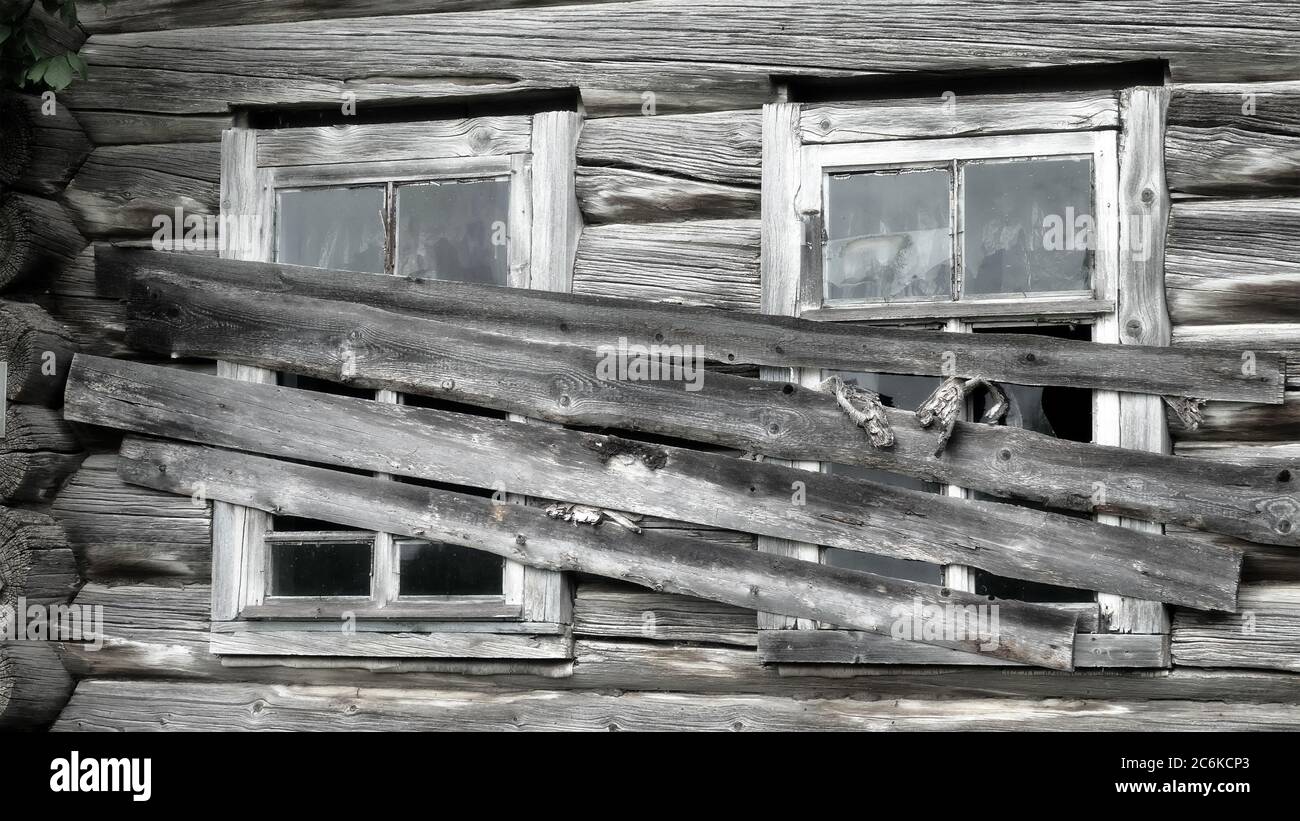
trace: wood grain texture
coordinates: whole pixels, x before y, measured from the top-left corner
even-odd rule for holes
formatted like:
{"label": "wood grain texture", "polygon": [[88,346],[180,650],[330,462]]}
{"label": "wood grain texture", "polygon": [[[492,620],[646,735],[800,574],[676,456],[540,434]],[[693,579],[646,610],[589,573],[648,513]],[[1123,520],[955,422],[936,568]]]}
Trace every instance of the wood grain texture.
{"label": "wood grain texture", "polygon": [[[10,95],[12,107],[6,109],[6,128],[0,149],[0,178],[9,189],[46,197],[57,197],[93,149],[79,122],[66,106],[55,104],[51,110],[38,95]],[[20,173],[9,173],[19,165],[23,166]]]}
{"label": "wood grain texture", "polygon": [[1286,323],[1300,317],[1300,252],[1294,239],[1300,230],[1300,198],[1179,202],[1173,206],[1166,253],[1166,286],[1171,315],[1176,324]]}
{"label": "wood grain texture", "polygon": [[1171,190],[1183,194],[1250,197],[1300,194],[1300,81],[1255,84],[1174,85],[1169,112],[1169,127],[1166,137],[1166,162]]}
{"label": "wood grain texture", "polygon": [[104,146],[94,151],[65,191],[64,198],[81,232],[91,238],[126,237],[146,237],[155,233],[154,217],[165,216],[174,220],[175,209],[180,208],[186,217],[219,214],[220,149],[218,143],[185,143],[180,144]]}
{"label": "wood grain texture", "polygon": [[1300,705],[1207,703],[1180,701],[1045,701],[993,699],[865,701],[847,698],[798,700],[757,695],[705,695],[685,693],[634,693],[533,691],[490,694],[451,690],[396,690],[387,688],[97,681],[81,682],[54,727],[55,731],[120,730],[279,730],[472,731],[495,730],[639,731],[660,730],[726,731],[825,730],[1052,730],[1279,730],[1300,727]]}
{"label": "wood grain texture", "polygon": [[205,143],[220,142],[222,131],[232,126],[232,118],[229,114],[183,115],[94,110],[78,109],[76,116],[87,136],[95,146],[140,145],[171,143]]}
{"label": "wood grain texture", "polygon": [[[116,453],[94,455],[86,459],[53,501],[52,513],[60,522],[87,581],[144,581],[156,583],[207,583],[211,572],[211,510],[206,503],[124,483],[116,472]],[[205,596],[205,617],[209,597]]]}
{"label": "wood grain texture", "polygon": [[1254,356],[1259,352],[1274,352],[1283,358],[1286,364],[1286,384],[1288,388],[1300,388],[1300,322],[1247,322],[1234,324],[1188,325],[1177,324],[1173,327],[1172,341],[1175,346],[1188,346],[1222,348],[1231,348],[1240,352],[1243,367],[1248,363],[1247,353]]}
{"label": "wood grain texture", "polygon": [[[69,419],[152,435],[371,472],[384,472],[660,516],[671,516],[709,526],[941,564],[970,563],[1000,575],[1220,609],[1232,609],[1241,552],[1133,533],[1084,520],[1008,505],[967,500],[729,457],[553,428],[538,428],[475,416],[264,385],[233,386],[220,378],[104,359],[77,358],[63,410]],[[792,505],[791,488],[804,482],[804,504]]]}
{"label": "wood grain texture", "polygon": [[79,585],[76,564],[65,533],[56,520],[34,509],[0,507],[0,605],[13,611],[24,598],[29,605],[48,606],[68,603]]}
{"label": "wood grain texture", "polygon": [[757,111],[728,111],[714,113],[608,118],[585,122],[577,150],[578,160],[581,165],[606,166],[656,173],[693,180],[732,185],[756,187],[760,181],[762,144],[761,119]]}
{"label": "wood grain texture", "polygon": [[58,201],[19,193],[6,193],[0,199],[0,292],[25,288],[39,288],[78,255],[86,243],[73,221],[73,214]]}
{"label": "wood grain texture", "polygon": [[[887,614],[895,607],[920,602],[978,603],[979,598],[930,586],[769,556],[739,547],[727,550],[643,530],[640,534],[568,524],[528,505],[492,504],[491,500],[195,446],[129,439],[123,445],[120,470],[127,481],[169,491],[192,494],[201,486],[209,497],[245,507],[322,519],[338,524],[460,544],[548,570],[586,572],[641,584],[659,590],[826,621],[872,632],[888,632]],[[1015,602],[1003,608],[997,640],[971,638],[921,637],[922,641],[1029,662],[1055,669],[1070,669],[1076,616]],[[959,617],[955,608],[940,608],[933,618],[947,623]],[[951,627],[946,636],[964,635]],[[815,599],[808,598],[807,590],[817,590]]]}
{"label": "wood grain texture", "polygon": [[53,319],[45,310],[34,304],[0,300],[0,359],[7,361],[8,381],[6,392],[8,399],[22,403],[57,406],[61,401],[68,368],[77,345],[68,329]]}
{"label": "wood grain texture", "polygon": [[758,303],[758,263],[759,229],[757,220],[701,220],[692,222],[587,226],[579,241],[574,272],[574,294],[628,298],[721,308],[736,311],[754,311]]}
{"label": "wood grain texture", "polygon": [[1173,626],[1173,653],[1175,664],[1187,666],[1261,668],[1300,672],[1300,642],[1295,639],[1300,630],[1300,583],[1271,583],[1243,586],[1240,599],[1241,612],[1231,617],[1206,617],[1176,609]]}
{"label": "wood grain texture", "polygon": [[598,580],[582,581],[577,587],[574,606],[574,634],[581,637],[626,638],[664,642],[685,642],[756,647],[757,631],[754,611],[701,599],[654,592],[641,588]]}
{"label": "wood grain texture", "polygon": [[759,191],[755,188],[687,179],[637,170],[582,165],[577,170],[576,186],[582,212],[589,224],[660,222],[688,220],[738,219],[753,219],[759,216]]}
{"label": "wood grain texture", "polygon": [[66,479],[77,467],[82,457],[80,443],[59,411],[35,405],[8,404],[4,411],[5,417],[4,436],[0,440],[0,503],[41,503],[50,501]]}
{"label": "wood grain texture", "polygon": [[431,159],[503,155],[529,152],[531,147],[532,118],[527,116],[499,116],[397,123],[359,124],[320,127],[268,129],[257,136],[257,165],[264,167],[300,166],[364,161],[397,162]]}
{"label": "wood grain texture", "polygon": [[863,101],[851,104],[811,103],[802,105],[799,116],[799,135],[804,144],[816,144],[904,139],[1091,130],[1119,127],[1119,107],[1115,94],[1105,92],[1069,92],[1064,93],[983,95],[937,97],[927,100],[885,100]]}
{"label": "wood grain texture", "polygon": [[42,730],[54,722],[73,692],[74,680],[64,667],[54,643],[45,642],[0,642],[0,728],[6,732]]}

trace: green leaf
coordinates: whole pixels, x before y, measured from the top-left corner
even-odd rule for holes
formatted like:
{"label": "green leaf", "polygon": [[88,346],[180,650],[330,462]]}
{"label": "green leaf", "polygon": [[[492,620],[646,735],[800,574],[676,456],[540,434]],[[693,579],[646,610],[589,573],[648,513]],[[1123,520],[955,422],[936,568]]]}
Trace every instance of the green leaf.
{"label": "green leaf", "polygon": [[73,70],[83,79],[88,78],[88,66],[85,60],[79,53],[70,52],[65,56]]}
{"label": "green leaf", "polygon": [[49,65],[51,58],[42,58],[35,63],[28,71],[25,78],[32,83],[36,83],[41,81]]}
{"label": "green leaf", "polygon": [[0,43],[7,41],[12,31],[12,26],[5,24],[0,24]]}
{"label": "green leaf", "polygon": [[66,54],[52,58],[43,78],[46,85],[56,91],[64,90],[73,80],[73,69]]}

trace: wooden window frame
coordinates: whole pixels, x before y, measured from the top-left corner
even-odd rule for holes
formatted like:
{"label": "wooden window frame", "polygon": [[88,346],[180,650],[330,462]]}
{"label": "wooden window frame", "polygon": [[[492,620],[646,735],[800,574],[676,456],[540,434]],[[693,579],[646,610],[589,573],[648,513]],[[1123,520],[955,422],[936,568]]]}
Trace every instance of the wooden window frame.
{"label": "wooden window frame", "polygon": [[[575,112],[559,112],[397,124],[318,127],[258,131],[239,124],[223,133],[221,191],[222,257],[270,262],[274,256],[276,191],[295,188],[508,177],[510,181],[509,286],[556,291],[570,291],[577,240],[582,224],[574,190],[575,152],[580,119]],[[502,595],[399,597],[400,539],[384,533],[373,534],[371,597],[268,597],[268,537],[271,516],[268,512],[221,502],[213,502],[213,596],[211,653],[241,655],[373,656],[473,658],[571,658],[571,585],[567,575],[504,561]],[[275,383],[275,371],[218,361],[218,375],[246,381]],[[399,401],[396,391],[378,391],[376,401]],[[526,503],[525,497],[507,494],[510,503]],[[541,424],[512,414],[517,423]]]}
{"label": "wooden window frame", "polygon": [[[1168,93],[1163,87],[1139,87],[1116,93],[1097,92],[960,98],[954,110],[944,108],[945,99],[826,104],[774,103],[763,108],[762,269],[763,312],[825,321],[940,322],[951,332],[986,323],[1090,321],[1095,342],[1169,345],[1169,321],[1163,298],[1163,237],[1169,207],[1161,150]],[[824,305],[821,280],[823,183],[825,172],[876,168],[943,159],[1007,158],[1093,153],[1097,243],[1091,292],[1032,296],[1028,298]],[[759,659],[767,663],[990,664],[988,659],[824,627],[809,620],[759,612]],[[1169,667],[1169,617],[1164,605],[1101,593],[1080,622],[1094,630],[1076,641],[1076,667]],[[1158,398],[1093,390],[1094,442],[1168,453],[1168,433]],[[823,561],[821,547],[759,536],[758,549],[811,561]],[[763,368],[762,377],[813,386],[820,381],[816,369]],[[944,585],[973,593],[975,573],[965,566],[944,567]],[[1148,219],[1148,245],[1138,248],[1130,236],[1130,218]],[[1157,532],[1161,525],[1098,514],[1097,521]],[[794,462],[801,469],[822,470],[820,462]]]}

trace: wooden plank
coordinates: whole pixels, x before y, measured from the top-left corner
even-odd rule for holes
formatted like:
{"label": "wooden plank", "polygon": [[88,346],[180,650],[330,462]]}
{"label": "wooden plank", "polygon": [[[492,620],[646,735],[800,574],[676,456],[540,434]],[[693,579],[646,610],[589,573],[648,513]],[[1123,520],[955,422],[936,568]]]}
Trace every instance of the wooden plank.
{"label": "wooden plank", "polygon": [[656,222],[709,219],[753,219],[759,216],[759,191],[755,188],[696,180],[688,180],[662,174],[626,169],[591,166],[580,166],[577,170],[577,191],[582,211],[589,224]]}
{"label": "wooden plank", "polygon": [[851,322],[880,321],[904,319],[997,318],[1088,318],[1115,311],[1115,302],[1111,300],[1082,297],[1008,300],[973,300],[961,302],[903,303],[861,307],[831,305],[800,310],[798,316],[806,320]]}
{"label": "wooden plank", "polygon": [[919,100],[870,100],[847,103],[804,104],[799,119],[799,138],[807,144],[878,141],[882,140],[1090,130],[1119,127],[1119,107],[1115,94],[1107,92],[1088,91],[1040,94],[966,95]]}
{"label": "wooden plank", "polygon": [[1238,403],[1210,402],[1202,408],[1202,422],[1195,430],[1188,430],[1181,425],[1172,409],[1168,410],[1169,423],[1176,439],[1180,442],[1231,442],[1278,443],[1300,440],[1300,392],[1288,391],[1283,406],[1266,406]]}
{"label": "wooden plank", "polygon": [[1189,325],[1174,325],[1172,341],[1175,346],[1230,346],[1241,352],[1242,367],[1250,367],[1260,351],[1274,352],[1285,360],[1287,377],[1286,382],[1288,388],[1300,389],[1300,323],[1288,322],[1246,322],[1235,324]]}
{"label": "wooden plank", "polygon": [[233,124],[230,115],[175,115],[114,111],[101,111],[79,108],[75,114],[86,134],[96,146],[175,143],[207,143],[220,141],[222,132]]}
{"label": "wooden plank", "polygon": [[[231,386],[219,378],[112,360],[77,358],[63,413],[70,419],[152,435],[371,472],[383,472],[662,516],[670,516],[720,528],[940,564],[970,563],[999,575],[1231,610],[1241,561],[1240,550],[1208,547],[1190,541],[1138,535],[1076,518],[1010,505],[972,501],[691,450],[553,428],[538,428],[483,417],[264,385]],[[791,505],[791,486],[803,481],[805,504]]]}
{"label": "wooden plank", "polygon": [[0,359],[7,363],[6,397],[10,400],[21,403],[57,406],[61,401],[68,370],[77,344],[69,331],[38,305],[0,300]]}
{"label": "wooden plank", "polygon": [[[1253,373],[1243,373],[1241,350],[1173,349],[1147,345],[1116,345],[1009,334],[953,334],[894,328],[868,328],[683,305],[655,306],[592,296],[549,295],[458,283],[424,282],[399,277],[364,275],[269,263],[240,265],[204,257],[102,247],[97,250],[98,275],[107,290],[123,293],[129,281],[173,274],[284,294],[363,302],[379,308],[465,324],[525,341],[595,347],[616,343],[620,336],[636,342],[701,346],[705,358],[724,363],[941,375],[949,362],[955,375],[1033,385],[1052,384],[1085,388],[1281,404],[1284,383],[1282,358],[1265,350],[1255,351]],[[633,277],[663,300],[678,276],[713,281],[713,293],[744,292],[731,299],[751,311],[758,288],[757,224],[751,221],[699,221],[672,226],[595,226],[584,230],[574,286],[580,289],[597,278]],[[769,260],[770,265],[798,264],[794,261]],[[763,314],[779,313],[764,303]],[[795,300],[793,293],[772,300]]]}
{"label": "wooden plank", "polygon": [[[981,603],[981,597],[861,573],[770,556],[737,547],[729,550],[644,531],[640,534],[568,524],[530,506],[493,504],[491,500],[196,446],[128,439],[123,446],[120,470],[127,481],[173,492],[193,493],[201,484],[209,497],[249,507],[314,518],[350,526],[460,544],[549,570],[586,572],[643,584],[659,590],[827,621],[872,632],[888,632],[888,613],[897,606],[911,607],[913,601],[954,604],[932,611],[926,621],[955,636],[958,606]],[[980,650],[980,637],[953,639],[922,636],[921,641],[1026,661],[1055,669],[1070,669],[1076,616],[1020,603],[1003,605],[996,647]],[[996,643],[985,636],[984,646]]]}
{"label": "wooden plank", "polygon": [[[969,662],[945,648],[924,647],[860,632],[840,630],[764,630],[759,632],[758,657],[764,663],[798,663],[890,665],[950,665],[955,664],[1002,665],[1006,663],[964,654],[974,660]],[[1079,634],[1075,644],[1075,669],[1100,668],[1167,668],[1170,664],[1169,635],[1112,634]]]}
{"label": "wooden plank", "polygon": [[345,656],[411,658],[501,658],[540,659],[565,658],[571,656],[572,640],[567,636],[532,636],[490,633],[428,633],[320,632],[295,632],[279,630],[272,632],[212,633],[209,651],[218,655]]}
{"label": "wooden plank", "polygon": [[1167,245],[1165,282],[1172,319],[1177,324],[1286,323],[1300,316],[1300,251],[1293,239],[1300,230],[1300,198],[1180,202],[1173,205]]}
{"label": "wooden plank", "polygon": [[1242,586],[1240,600],[1241,612],[1231,617],[1206,617],[1196,613],[1175,609],[1173,626],[1173,656],[1175,664],[1188,666],[1258,668],[1300,672],[1300,643],[1295,639],[1300,630],[1300,584],[1293,581]]}
{"label": "wooden plank", "polygon": [[573,629],[575,636],[620,637],[666,642],[687,642],[754,647],[758,641],[754,611],[701,599],[660,593],[630,586],[598,581],[584,581],[578,585],[575,599]]}
{"label": "wooden plank", "polygon": [[[1073,442],[1011,428],[959,422],[942,458],[933,457],[936,433],[921,428],[912,413],[886,409],[897,442],[891,450],[873,450],[830,395],[785,383],[766,383],[714,372],[707,376],[708,390],[689,392],[678,382],[598,380],[600,356],[574,347],[525,343],[442,323],[353,304],[229,289],[200,280],[151,275],[134,305],[133,345],[164,354],[227,358],[353,384],[435,396],[562,423],[638,430],[730,447],[783,459],[814,459],[872,467],[1062,508],[1181,523],[1269,543],[1293,543],[1297,535],[1279,531],[1258,504],[1295,493],[1272,467],[1229,469],[1220,465]],[[1108,488],[1104,501],[1095,495],[1096,481]]]}
{"label": "wooden plank", "polygon": [[1184,194],[1252,197],[1300,194],[1300,125],[1300,81],[1251,84],[1176,85],[1172,89],[1165,152],[1171,190]]}
{"label": "wooden plank", "polygon": [[80,463],[82,456],[80,442],[59,411],[39,406],[12,404],[3,409],[4,422],[0,431],[0,504],[49,502]]}
{"label": "wooden plank", "polygon": [[754,111],[728,111],[714,113],[608,118],[589,121],[584,126],[577,150],[578,163],[585,166],[606,166],[656,173],[668,172],[677,178],[741,186],[758,186],[761,174],[762,135],[760,115]]}
{"label": "wooden plank", "polygon": [[74,682],[61,661],[53,642],[0,642],[0,729],[6,732],[44,730],[54,722],[72,694]]}
{"label": "wooden plank", "polygon": [[754,311],[758,303],[758,222],[754,220],[703,220],[668,224],[589,226],[582,231],[574,273],[574,293],[596,297],[620,297],[690,304],[737,311]]}
{"label": "wooden plank", "polygon": [[164,216],[174,220],[175,209],[180,208],[185,217],[219,214],[220,148],[219,143],[187,143],[183,144],[106,146],[97,148],[83,165],[64,193],[64,199],[81,233],[90,238],[125,237],[146,237],[156,233],[155,217]]}
{"label": "wooden plank", "polygon": [[55,731],[159,730],[402,730],[629,731],[928,730],[1100,731],[1115,730],[1282,730],[1300,727],[1300,704],[1245,704],[1162,701],[967,699],[944,700],[825,698],[796,699],[777,696],[674,693],[521,691],[492,694],[460,690],[365,688],[340,686],[90,680],[81,682],[54,727]]}
{"label": "wooden plank", "polygon": [[257,147],[257,164],[261,167],[299,166],[354,162],[361,158],[375,162],[398,162],[448,158],[475,157],[529,152],[531,147],[532,117],[516,115],[409,122],[342,125],[298,128],[268,129],[259,135]]}

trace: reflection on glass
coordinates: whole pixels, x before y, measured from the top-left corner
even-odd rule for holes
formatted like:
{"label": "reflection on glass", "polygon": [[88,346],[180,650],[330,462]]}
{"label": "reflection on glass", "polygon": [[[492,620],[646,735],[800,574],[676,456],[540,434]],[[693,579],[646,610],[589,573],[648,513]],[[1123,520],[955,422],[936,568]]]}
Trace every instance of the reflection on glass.
{"label": "reflection on glass", "polygon": [[402,275],[503,286],[508,284],[508,225],[510,184],[508,178],[460,181],[440,181],[399,186],[397,190],[397,219],[398,225],[396,271]]}
{"label": "reflection on glass", "polygon": [[315,597],[332,596],[369,596],[370,587],[372,543],[367,539],[354,542],[309,543],[305,542],[273,543],[269,546],[271,554],[271,595]]}
{"label": "reflection on glass", "polygon": [[827,207],[824,267],[825,299],[881,301],[915,298],[951,298],[952,260],[950,205],[951,174],[946,168],[936,169],[836,174],[827,176]]}
{"label": "reflection on glass", "polygon": [[408,541],[400,544],[400,596],[499,594],[503,592],[503,559],[495,555],[451,544],[417,541]]}
{"label": "reflection on glass", "polygon": [[[894,578],[918,581],[934,584],[942,584],[942,566],[922,561],[907,560],[836,548],[825,548],[824,559],[826,564]],[[826,375],[838,375],[848,384],[878,393],[886,407],[914,410],[940,383],[939,379],[932,377],[838,371],[830,371]],[[922,480],[860,466],[827,463],[826,470],[829,474],[867,480],[887,485],[933,493],[941,492],[940,485]]]}
{"label": "reflection on glass", "polygon": [[1092,201],[1092,162],[1090,157],[1046,160],[981,161],[964,164],[964,277],[963,296],[977,295],[1083,290],[1089,287],[1095,229]]}
{"label": "reflection on glass", "polygon": [[285,263],[358,272],[381,273],[385,272],[386,242],[384,211],[385,188],[380,186],[349,188],[317,188],[279,192],[276,214],[276,260]]}

